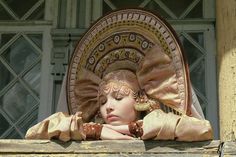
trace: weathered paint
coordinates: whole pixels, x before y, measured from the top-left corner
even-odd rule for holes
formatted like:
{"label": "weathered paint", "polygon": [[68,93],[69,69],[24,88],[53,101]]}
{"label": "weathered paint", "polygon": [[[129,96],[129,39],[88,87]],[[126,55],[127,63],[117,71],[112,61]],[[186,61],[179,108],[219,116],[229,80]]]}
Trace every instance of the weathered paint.
{"label": "weathered paint", "polygon": [[217,30],[217,44],[218,74],[219,82],[218,80],[219,92],[219,99],[220,121],[220,139],[224,141],[230,141],[235,140],[236,122],[236,20],[235,22],[236,16],[236,0],[230,0],[224,1],[220,0],[216,0],[217,22],[216,28]]}

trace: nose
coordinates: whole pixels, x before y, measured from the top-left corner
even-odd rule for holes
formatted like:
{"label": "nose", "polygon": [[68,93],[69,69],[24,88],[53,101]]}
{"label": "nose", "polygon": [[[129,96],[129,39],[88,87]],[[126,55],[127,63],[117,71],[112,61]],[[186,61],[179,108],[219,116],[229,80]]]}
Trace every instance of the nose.
{"label": "nose", "polygon": [[107,113],[109,113],[113,111],[114,110],[114,106],[112,102],[113,101],[107,101],[106,105],[106,109]]}

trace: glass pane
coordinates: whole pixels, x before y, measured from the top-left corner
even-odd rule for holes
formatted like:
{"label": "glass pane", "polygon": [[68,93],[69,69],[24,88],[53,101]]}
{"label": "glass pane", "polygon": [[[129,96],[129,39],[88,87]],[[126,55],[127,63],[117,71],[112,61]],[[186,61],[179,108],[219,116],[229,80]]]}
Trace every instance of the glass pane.
{"label": "glass pane", "polygon": [[30,111],[31,108],[36,105],[37,102],[30,94],[21,84],[17,82],[12,88],[1,97],[0,101],[0,105],[2,108],[10,117],[14,122],[16,121],[22,116],[29,111]]}
{"label": "glass pane", "polygon": [[0,47],[1,47],[7,43],[15,34],[2,34],[0,38]]}
{"label": "glass pane", "polygon": [[203,33],[201,33],[197,32],[199,33],[188,33],[200,46],[204,48],[204,38]]}
{"label": "glass pane", "polygon": [[0,128],[0,137],[10,126],[10,125],[4,117],[0,114],[0,125],[1,123]]}
{"label": "glass pane", "polygon": [[204,101],[197,95],[199,102],[201,106],[203,112],[206,117],[206,105]]}
{"label": "glass pane", "polygon": [[187,56],[188,61],[189,65],[193,64],[195,61],[203,55],[201,51],[192,44],[191,42],[181,35],[180,37],[180,41],[181,41],[184,48],[185,53]]}
{"label": "glass pane", "polygon": [[112,9],[108,6],[106,2],[103,1],[103,15],[104,15],[112,11]]}
{"label": "glass pane", "polygon": [[196,88],[205,96],[206,96],[205,85],[205,61],[201,61],[190,73],[191,79],[194,86]]}
{"label": "glass pane", "polygon": [[41,49],[42,49],[42,34],[27,34],[28,37]]}
{"label": "glass pane", "polygon": [[137,7],[144,1],[142,0],[111,0],[111,1],[116,7],[120,9],[121,8],[132,8]]}
{"label": "glass pane", "polygon": [[17,74],[19,73],[33,63],[39,55],[37,51],[33,48],[33,46],[29,43],[22,37],[21,37],[15,41],[4,53],[4,56],[5,58],[9,63]]}
{"label": "glass pane", "polygon": [[178,0],[178,3],[177,1],[169,0],[162,0],[162,1],[174,14],[178,17],[182,14],[185,9],[186,11],[186,8],[194,1],[192,0]]}
{"label": "glass pane", "polygon": [[21,1],[17,0],[5,0],[5,1],[12,10],[20,17],[22,17],[31,7],[32,9],[32,6],[39,0],[19,0]]}
{"label": "glass pane", "polygon": [[0,60],[0,76],[4,76],[5,77],[0,77],[0,91],[12,81],[14,77],[6,68],[1,62]]}
{"label": "glass pane", "polygon": [[190,13],[184,18],[203,18],[203,5],[202,0],[190,11]]}
{"label": "glass pane", "polygon": [[14,130],[11,131],[9,135],[6,136],[6,139],[22,139],[22,138],[18,132],[14,129]]}
{"label": "glass pane", "polygon": [[44,3],[40,5],[27,19],[28,20],[43,20],[44,19],[44,15],[45,5]]}
{"label": "glass pane", "polygon": [[0,20],[13,20],[13,18],[0,4]]}
{"label": "glass pane", "polygon": [[36,109],[36,110],[30,113],[30,115],[27,115],[27,119],[22,122],[23,123],[17,124],[17,126],[20,130],[22,133],[23,134],[25,135],[28,129],[37,123],[38,111],[38,109]]}
{"label": "glass pane", "polygon": [[33,90],[34,88],[34,90],[39,97],[40,87],[40,74],[41,64],[37,64],[36,66],[27,73],[25,75],[23,78],[31,87]]}
{"label": "glass pane", "polygon": [[161,16],[165,18],[170,18],[170,16],[158,5],[155,1],[151,1],[143,8],[145,8]]}

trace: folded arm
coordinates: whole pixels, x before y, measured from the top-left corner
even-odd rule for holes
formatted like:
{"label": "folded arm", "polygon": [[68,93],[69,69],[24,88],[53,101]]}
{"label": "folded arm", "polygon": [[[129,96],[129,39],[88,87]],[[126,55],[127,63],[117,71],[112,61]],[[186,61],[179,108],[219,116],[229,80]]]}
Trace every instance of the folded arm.
{"label": "folded arm", "polygon": [[65,113],[59,112],[54,114],[30,128],[27,132],[25,136],[26,139],[57,139],[65,142],[71,140],[97,140],[101,139],[103,140],[114,139],[118,140],[119,139],[125,140],[126,139],[133,139],[133,137],[120,133],[120,132],[110,128],[105,125],[94,123],[83,123],[80,111],[74,115],[69,115]]}
{"label": "folded arm", "polygon": [[200,120],[193,117],[190,117],[185,115],[181,116],[175,115],[172,113],[165,113],[161,110],[159,109],[154,111],[153,111],[146,116],[143,121],[143,134],[141,138],[144,140],[148,139],[163,140],[167,140],[188,141],[200,141],[209,140],[213,138],[213,134],[211,126],[208,120]]}
{"label": "folded arm", "polygon": [[83,124],[81,116],[81,113],[79,112],[74,115],[69,115],[65,113],[59,112],[54,114],[30,128],[27,132],[25,136],[26,139],[51,139],[53,138],[58,139],[62,141],[77,140],[81,140],[86,138],[86,136],[84,133],[83,128]]}

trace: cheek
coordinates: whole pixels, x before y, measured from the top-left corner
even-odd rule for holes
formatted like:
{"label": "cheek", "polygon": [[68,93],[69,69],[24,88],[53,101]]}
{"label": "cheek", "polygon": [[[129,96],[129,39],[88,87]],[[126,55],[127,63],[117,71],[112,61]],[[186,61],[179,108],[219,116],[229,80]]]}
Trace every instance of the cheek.
{"label": "cheek", "polygon": [[106,110],[105,106],[100,106],[100,111],[102,118],[105,118],[106,116]]}
{"label": "cheek", "polygon": [[127,118],[127,120],[132,121],[136,119],[136,110],[134,109],[134,105],[135,101],[132,99],[130,100],[128,100],[120,106],[120,111],[122,111],[122,116],[123,114],[124,118]]}

